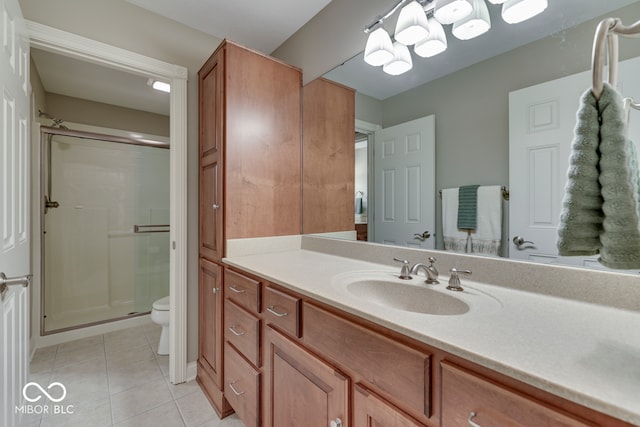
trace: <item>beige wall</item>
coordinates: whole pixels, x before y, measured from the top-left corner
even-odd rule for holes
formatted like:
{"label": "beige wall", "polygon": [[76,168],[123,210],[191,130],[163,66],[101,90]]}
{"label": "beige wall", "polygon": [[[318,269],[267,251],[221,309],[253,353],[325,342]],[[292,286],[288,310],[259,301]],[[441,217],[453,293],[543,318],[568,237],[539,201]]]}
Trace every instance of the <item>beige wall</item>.
{"label": "beige wall", "polygon": [[79,123],[96,126],[169,137],[170,124],[168,116],[96,102],[51,93],[47,93],[47,113],[57,118],[70,122]]}
{"label": "beige wall", "polygon": [[189,69],[188,82],[188,229],[188,324],[188,361],[197,360],[197,347],[198,253],[198,208],[197,200],[198,178],[198,136],[197,71],[219,44],[221,40],[135,6],[123,0],[58,0],[54,1],[32,0],[20,0],[21,8],[26,19],[53,27],[167,62],[183,66]]}
{"label": "beige wall", "polygon": [[356,92],[355,101],[355,118],[367,122],[380,125],[383,121],[383,102],[375,98]]}

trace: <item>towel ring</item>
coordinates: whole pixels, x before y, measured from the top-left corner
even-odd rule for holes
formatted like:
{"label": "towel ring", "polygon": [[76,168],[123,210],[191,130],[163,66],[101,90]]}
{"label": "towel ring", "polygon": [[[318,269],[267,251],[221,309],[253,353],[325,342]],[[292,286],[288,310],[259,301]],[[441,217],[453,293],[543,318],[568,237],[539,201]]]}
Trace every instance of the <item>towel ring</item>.
{"label": "towel ring", "polygon": [[608,52],[608,81],[614,88],[617,84],[618,66],[618,59],[619,55],[618,48],[618,35],[630,37],[640,37],[640,20],[630,26],[624,26],[619,18],[606,18],[599,23],[594,38],[592,53],[592,91],[597,100],[599,99],[603,91],[605,56],[604,57],[605,45],[605,41]]}

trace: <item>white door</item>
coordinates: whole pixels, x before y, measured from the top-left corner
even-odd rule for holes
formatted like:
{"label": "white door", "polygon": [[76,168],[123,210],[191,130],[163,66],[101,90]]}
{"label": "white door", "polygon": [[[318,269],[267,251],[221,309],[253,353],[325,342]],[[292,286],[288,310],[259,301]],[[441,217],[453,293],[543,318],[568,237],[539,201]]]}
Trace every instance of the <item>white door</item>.
{"label": "white door", "polygon": [[[30,246],[29,225],[30,217],[29,194],[29,117],[28,113],[29,69],[29,42],[18,0],[0,0],[0,34],[2,51],[0,55],[0,115],[0,272],[11,278],[22,278],[30,273]],[[28,418],[15,408],[24,404],[22,390],[28,378],[29,363],[28,342],[29,296],[28,289],[18,284],[7,287],[0,300],[0,426],[25,426]]]}
{"label": "white door", "polygon": [[[509,205],[510,257],[544,263],[582,266],[592,268],[607,269],[597,262],[597,257],[560,257],[556,248],[557,230],[565,187],[571,145],[580,97],[591,86],[591,72],[587,71],[509,93],[509,139],[510,143],[509,172],[510,200]],[[626,96],[633,96],[637,103],[640,98],[640,83],[637,78],[640,68],[640,59],[633,59],[620,63],[619,90]],[[630,135],[640,135],[640,113],[632,113]],[[519,237],[529,243],[515,244],[513,240]]]}
{"label": "white door", "polygon": [[402,246],[429,249],[433,249],[435,241],[434,233],[435,229],[435,117],[433,115],[379,130],[375,134],[374,161],[375,185],[374,236],[375,242]]}

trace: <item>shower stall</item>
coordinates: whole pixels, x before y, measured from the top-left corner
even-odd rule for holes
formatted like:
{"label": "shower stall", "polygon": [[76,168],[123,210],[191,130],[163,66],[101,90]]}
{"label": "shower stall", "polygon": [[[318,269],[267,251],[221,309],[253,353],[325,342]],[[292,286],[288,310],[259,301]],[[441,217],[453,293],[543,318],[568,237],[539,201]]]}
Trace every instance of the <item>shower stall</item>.
{"label": "shower stall", "polygon": [[41,266],[42,276],[41,299],[41,334],[44,335],[149,313],[154,301],[169,294],[169,144],[67,129],[61,122],[55,122],[53,127],[41,126]]}

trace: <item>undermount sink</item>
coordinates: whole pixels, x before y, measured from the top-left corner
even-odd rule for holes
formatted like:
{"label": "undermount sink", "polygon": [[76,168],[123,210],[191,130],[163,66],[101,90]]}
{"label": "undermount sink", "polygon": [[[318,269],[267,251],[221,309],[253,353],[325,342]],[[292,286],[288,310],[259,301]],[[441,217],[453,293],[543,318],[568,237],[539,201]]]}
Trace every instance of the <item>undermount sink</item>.
{"label": "undermount sink", "polygon": [[501,302],[489,294],[463,283],[464,292],[453,292],[446,289],[448,279],[440,276],[440,284],[426,284],[423,276],[415,276],[409,280],[398,279],[398,272],[369,270],[371,271],[357,271],[338,274],[332,278],[332,288],[340,294],[345,301],[351,304],[371,304],[372,308],[376,306],[403,312],[437,316],[456,316],[474,312],[478,314],[492,312],[502,307]]}
{"label": "undermount sink", "polygon": [[381,280],[370,280],[354,281],[346,286],[346,290],[357,298],[388,307],[404,311],[438,315],[460,315],[469,311],[469,305],[457,298],[429,288],[425,285],[403,284]]}

